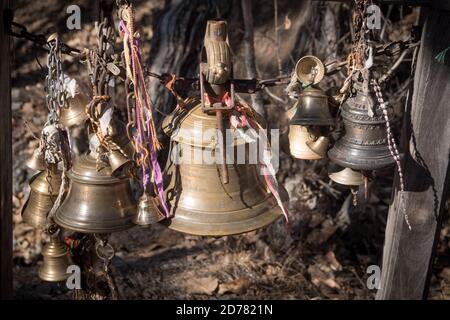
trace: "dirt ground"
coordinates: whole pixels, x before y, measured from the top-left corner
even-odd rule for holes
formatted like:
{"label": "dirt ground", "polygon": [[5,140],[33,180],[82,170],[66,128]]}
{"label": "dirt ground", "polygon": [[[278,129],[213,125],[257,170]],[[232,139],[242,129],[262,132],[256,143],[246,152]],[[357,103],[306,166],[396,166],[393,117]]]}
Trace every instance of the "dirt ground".
{"label": "dirt ground", "polygon": [[[384,230],[391,193],[392,173],[381,176],[370,185],[370,197],[366,200],[360,197],[358,207],[353,207],[349,190],[329,182],[327,174],[327,160],[311,162],[293,159],[287,152],[281,152],[279,179],[290,195],[289,207],[292,218],[292,234],[287,233],[283,218],[263,230],[242,235],[214,238],[185,235],[157,225],[146,228],[138,227],[112,235],[110,240],[116,251],[112,269],[122,299],[373,299],[377,290],[367,289],[367,266],[381,264]],[[45,283],[39,280],[37,272],[42,260],[41,251],[46,239],[44,235],[23,223],[20,214],[29,192],[28,181],[33,174],[23,165],[39,142],[32,136],[38,134],[46,118],[45,96],[43,84],[45,73],[35,61],[33,51],[45,67],[45,54],[41,51],[36,51],[24,40],[15,40],[12,101],[13,114],[14,196],[14,279],[15,297],[21,299],[72,299],[71,293],[62,285]],[[450,299],[450,223],[447,209],[434,268],[429,299]],[[64,9],[57,1],[47,1],[45,18],[38,10],[38,2],[18,1],[15,20],[28,26],[30,30],[44,30],[53,24],[47,17]],[[164,1],[143,2],[139,14],[147,26],[151,26],[154,13],[163,6]],[[91,41],[92,26],[85,22],[82,30],[71,34],[66,41],[73,46]],[[81,77],[78,66],[71,60],[64,64],[72,75]],[[283,116],[281,110],[270,107],[272,120]],[[151,35],[151,27],[146,27],[143,31]]]}

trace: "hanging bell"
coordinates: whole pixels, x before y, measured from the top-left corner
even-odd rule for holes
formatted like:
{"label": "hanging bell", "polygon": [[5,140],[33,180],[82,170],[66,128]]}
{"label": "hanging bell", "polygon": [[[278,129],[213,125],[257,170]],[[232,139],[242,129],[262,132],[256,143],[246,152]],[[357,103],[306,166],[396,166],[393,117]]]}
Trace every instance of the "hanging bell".
{"label": "hanging bell", "polygon": [[133,223],[137,225],[145,226],[159,222],[165,218],[164,214],[162,213],[157,204],[156,198],[150,197],[147,195],[143,195],[139,201],[137,214],[133,218]]}
{"label": "hanging bell", "polygon": [[295,74],[298,80],[304,85],[311,85],[318,84],[323,78],[325,74],[325,67],[321,60],[314,56],[305,56],[297,61],[295,69]]}
{"label": "hanging bell", "polygon": [[109,165],[110,165],[112,173],[115,175],[119,172],[123,172],[126,167],[130,165],[132,161],[124,155],[118,150],[110,150],[108,154]]}
{"label": "hanging bell", "polygon": [[[214,153],[215,148],[218,143],[216,134],[218,126],[215,116],[202,112],[201,105],[198,100],[187,105],[182,116],[172,114],[170,119],[177,119],[176,127],[171,136],[172,157],[167,161],[164,178],[166,199],[170,207],[170,213],[173,218],[164,220],[162,223],[175,230],[190,234],[209,236],[220,236],[243,233],[261,228],[271,223],[281,216],[282,212],[273,194],[269,192],[257,164],[248,164],[250,161],[241,161],[245,164],[236,163],[226,164],[228,172],[228,183],[224,184],[221,178],[217,163],[207,161],[203,158],[197,163],[195,155],[207,152]],[[250,145],[237,134],[230,148],[236,153],[239,147],[244,147],[246,160],[248,158]],[[286,202],[287,194],[280,185],[280,197]],[[224,121],[225,129],[230,129],[230,121]],[[208,136],[205,132],[213,132],[214,136]],[[184,134],[189,132],[189,137]],[[228,144],[231,140],[227,138]]]}
{"label": "hanging bell", "polygon": [[317,160],[322,158],[322,156],[311,149],[307,144],[316,141],[319,137],[319,131],[315,128],[297,125],[289,125],[289,141],[290,151],[291,155],[298,159],[309,160]]}
{"label": "hanging bell", "polygon": [[52,236],[50,242],[45,245],[42,251],[43,259],[43,263],[39,270],[39,278],[44,281],[53,282],[58,282],[66,280],[71,273],[67,273],[67,268],[73,264],[70,254],[70,251],[66,244],[64,244],[58,236]]}
{"label": "hanging bell", "polygon": [[310,148],[310,150],[316,154],[321,158],[325,158],[326,157],[329,144],[329,140],[328,138],[324,136],[320,136],[317,140],[313,141],[306,141],[306,145]]}
{"label": "hanging bell", "polygon": [[357,186],[362,185],[365,183],[363,174],[357,171],[353,170],[349,168],[344,168],[343,170],[329,174],[330,179],[335,182],[343,185],[352,186]]}
{"label": "hanging bell", "polygon": [[309,87],[303,90],[294,106],[296,111],[294,115],[290,121],[290,125],[324,126],[329,126],[333,125],[335,121],[330,112],[328,102],[328,97],[321,89],[313,87]]}
{"label": "hanging bell", "polygon": [[110,124],[107,129],[107,133],[111,138],[114,143],[121,148],[125,156],[129,159],[133,159],[134,149],[132,143],[127,135],[126,126],[121,120],[114,119]]}
{"label": "hanging bell", "polygon": [[43,171],[46,169],[46,165],[44,155],[42,151],[39,148],[34,150],[33,154],[25,163],[27,167],[35,171]]}
{"label": "hanging bell", "polygon": [[31,189],[29,197],[22,210],[22,220],[34,228],[45,228],[47,224],[47,216],[59,194],[61,182],[61,173],[54,168],[38,173],[31,178],[30,185],[30,189]]}
{"label": "hanging bell", "polygon": [[133,197],[128,179],[121,179],[112,176],[112,170],[110,166],[100,160],[100,168],[97,172],[96,159],[88,155],[84,155],[77,159],[68,174],[70,180],[69,191],[64,201],[56,212],[55,217],[55,222],[59,225],[67,229],[84,233],[111,233],[129,228],[134,225],[131,220],[136,211],[136,203]]}
{"label": "hanging bell", "polygon": [[363,92],[361,84],[355,82],[356,95],[348,98],[342,107],[341,112],[345,129],[345,133],[334,145],[328,152],[328,156],[332,161],[341,166],[364,171],[374,170],[386,167],[391,165],[395,162],[389,150],[386,129],[386,125],[382,110],[379,106],[375,104],[374,100],[370,95]]}
{"label": "hanging bell", "polygon": [[80,92],[81,93],[76,93],[74,97],[67,97],[67,106],[60,109],[60,122],[66,127],[78,126],[88,119],[87,115],[85,111],[86,106],[88,103],[86,96]]}

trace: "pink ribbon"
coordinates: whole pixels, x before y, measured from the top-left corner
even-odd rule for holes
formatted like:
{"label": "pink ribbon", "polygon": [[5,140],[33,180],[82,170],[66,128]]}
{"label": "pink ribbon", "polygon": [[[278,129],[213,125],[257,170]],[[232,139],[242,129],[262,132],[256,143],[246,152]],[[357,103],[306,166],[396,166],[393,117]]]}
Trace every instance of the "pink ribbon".
{"label": "pink ribbon", "polygon": [[[167,217],[171,216],[164,196],[163,175],[159,164],[157,160],[157,155],[152,142],[155,137],[153,137],[150,126],[151,116],[143,113],[142,106],[139,99],[139,93],[143,92],[144,103],[149,111],[147,112],[151,112],[150,102],[148,97],[148,93],[145,84],[145,80],[142,73],[141,64],[141,60],[139,44],[137,40],[133,43],[130,37],[130,51],[133,74],[133,79],[135,94],[135,106],[138,123],[137,126],[137,136],[136,138],[139,143],[135,145],[144,145],[147,147],[149,154],[149,165],[151,166],[155,185],[157,190],[159,199],[164,210],[164,215]],[[146,191],[149,175],[146,169],[145,162],[142,160],[142,171],[144,192]],[[119,29],[124,32],[129,36],[130,32],[122,19],[119,23]],[[148,133],[147,140],[146,142],[145,131],[143,127],[144,123]],[[143,159],[144,155],[141,150],[139,153]]]}

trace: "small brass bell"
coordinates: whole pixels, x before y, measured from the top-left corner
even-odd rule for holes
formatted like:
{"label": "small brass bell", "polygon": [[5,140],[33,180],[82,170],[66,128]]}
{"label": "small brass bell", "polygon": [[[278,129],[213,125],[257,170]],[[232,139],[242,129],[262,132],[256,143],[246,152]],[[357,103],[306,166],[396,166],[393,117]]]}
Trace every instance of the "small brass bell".
{"label": "small brass bell", "polygon": [[131,159],[130,159],[126,157],[118,150],[111,150],[108,154],[109,165],[110,165],[113,174],[115,174],[120,171],[123,171],[127,166],[131,164]]}
{"label": "small brass bell", "polygon": [[329,144],[329,140],[328,138],[324,136],[320,136],[317,140],[313,141],[306,141],[306,145],[316,154],[321,158],[325,158],[326,157]]}
{"label": "small brass bell", "polygon": [[335,121],[329,110],[328,97],[321,89],[313,87],[309,87],[303,90],[294,106],[296,111],[294,115],[290,121],[290,125],[324,126],[329,126],[333,125]]}
{"label": "small brass bell", "polygon": [[58,236],[52,236],[50,242],[45,245],[42,251],[43,259],[43,263],[39,270],[39,278],[44,281],[53,282],[58,282],[66,280],[70,274],[66,272],[68,267],[73,264],[70,254],[70,251],[66,244],[64,244]]}
{"label": "small brass bell", "polygon": [[[355,83],[356,95],[348,98],[342,107],[341,112],[345,129],[345,133],[334,145],[328,152],[329,158],[338,165],[358,170],[368,171],[383,168],[391,165],[395,162],[389,150],[386,129],[386,125],[382,110],[375,102],[371,95],[363,92],[361,83]],[[373,116],[369,115],[370,111],[373,111]]]}
{"label": "small brass bell", "polygon": [[84,233],[110,233],[126,229],[133,226],[132,217],[136,212],[136,202],[132,194],[129,179],[121,179],[112,176],[112,169],[108,164],[101,161],[99,171],[97,171],[96,160],[91,156],[87,155],[83,155],[75,161],[74,165],[67,174],[70,180],[69,191],[64,201],[56,212],[54,219],[57,224],[67,229]]}
{"label": "small brass bell", "polygon": [[76,93],[74,97],[67,97],[67,107],[60,108],[60,121],[65,127],[69,127],[81,125],[88,118],[86,113],[85,108],[88,103],[87,99],[85,95],[81,93]]}
{"label": "small brass bell", "polygon": [[[161,221],[170,228],[184,233],[208,236],[219,236],[237,234],[247,232],[261,228],[273,222],[282,215],[281,209],[277,204],[275,197],[270,193],[256,164],[241,164],[235,163],[227,164],[228,176],[228,183],[222,183],[217,163],[207,163],[203,160],[199,163],[191,162],[192,155],[201,152],[215,150],[214,141],[202,134],[208,130],[217,131],[217,122],[215,116],[202,112],[201,103],[197,100],[187,105],[182,116],[178,117],[173,114],[169,117],[176,120],[176,127],[171,136],[172,150],[182,150],[178,154],[180,162],[176,162],[171,157],[167,162],[164,174],[166,198],[170,207],[170,213],[173,218]],[[247,144],[244,140],[238,137],[233,144],[235,148]],[[285,202],[287,193],[280,186],[280,196]],[[190,132],[190,138],[183,136],[182,132]],[[224,122],[226,129],[230,129],[230,122]],[[248,148],[244,148],[246,155],[248,157]],[[201,123],[201,126],[195,125]]]}
{"label": "small brass bell", "polygon": [[309,142],[314,142],[319,138],[319,134],[318,130],[304,126],[296,125],[290,125],[289,130],[289,140],[290,152],[292,156],[298,159],[309,160],[317,160],[322,158],[322,156],[311,149],[307,144]]}
{"label": "small brass bell", "polygon": [[26,161],[26,166],[31,169],[37,171],[43,171],[46,169],[46,165],[44,155],[39,149],[35,149],[32,156]]}
{"label": "small brass bell", "polygon": [[133,222],[134,224],[143,226],[153,224],[158,222],[164,219],[165,217],[161,211],[158,206],[155,198],[150,197],[147,195],[143,195],[139,201],[137,214],[133,218]]}
{"label": "small brass bell", "polygon": [[22,220],[34,228],[44,228],[47,224],[47,216],[50,210],[52,209],[54,202],[58,196],[60,189],[61,181],[61,173],[55,169],[43,171],[37,174],[32,177],[30,183],[30,189],[31,189],[29,197],[22,210]]}
{"label": "small brass bell", "polygon": [[121,121],[114,119],[109,126],[107,130],[108,135],[110,135],[114,143],[121,148],[127,158],[131,159],[133,158],[134,150],[133,146],[127,134],[126,129],[126,125]]}
{"label": "small brass bell", "polygon": [[343,170],[329,174],[330,179],[335,182],[343,185],[352,186],[356,186],[363,185],[365,182],[363,174],[357,171],[353,170],[349,168],[344,168]]}
{"label": "small brass bell", "polygon": [[295,69],[295,74],[297,78],[301,83],[305,85],[316,84],[320,82],[323,78],[325,74],[325,67],[321,60],[314,56],[303,56],[297,63]]}

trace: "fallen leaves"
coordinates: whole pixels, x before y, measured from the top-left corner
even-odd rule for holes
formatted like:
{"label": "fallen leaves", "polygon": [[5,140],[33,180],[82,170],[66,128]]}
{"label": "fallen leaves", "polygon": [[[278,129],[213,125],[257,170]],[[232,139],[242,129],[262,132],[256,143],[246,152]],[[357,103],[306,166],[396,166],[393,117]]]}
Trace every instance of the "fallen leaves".
{"label": "fallen leaves", "polygon": [[220,284],[218,292],[219,295],[223,295],[229,293],[237,294],[241,294],[245,293],[250,284],[250,281],[246,278],[244,276],[233,281],[226,283],[224,283]]}
{"label": "fallen leaves", "polygon": [[219,284],[219,282],[217,278],[213,277],[203,277],[201,278],[191,278],[186,281],[186,289],[188,293],[193,294],[201,294],[212,295],[216,290]]}

